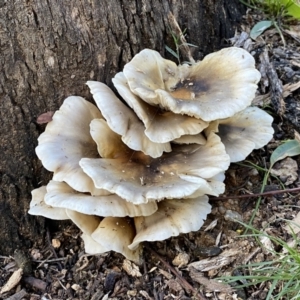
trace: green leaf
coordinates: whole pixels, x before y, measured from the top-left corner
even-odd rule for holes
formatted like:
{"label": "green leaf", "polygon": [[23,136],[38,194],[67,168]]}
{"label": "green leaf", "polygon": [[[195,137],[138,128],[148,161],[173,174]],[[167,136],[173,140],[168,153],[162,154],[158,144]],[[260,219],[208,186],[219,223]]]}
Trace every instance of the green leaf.
{"label": "green leaf", "polygon": [[189,43],[184,43],[184,45],[187,45],[193,47],[197,47],[199,46]]}
{"label": "green leaf", "polygon": [[171,54],[178,59],[179,59],[178,54],[169,47],[166,45],[165,44],[165,49]]}
{"label": "green leaf", "polygon": [[270,168],[278,161],[283,159],[289,156],[293,156],[300,155],[300,142],[296,140],[290,140],[277,147],[272,154],[270,160],[270,164],[271,164]]}
{"label": "green leaf", "polygon": [[285,6],[287,11],[289,15],[297,19],[300,19],[300,6],[297,2],[296,0],[280,0],[281,3]]}
{"label": "green leaf", "polygon": [[271,21],[260,21],[251,29],[250,33],[250,37],[255,40],[258,36],[259,36],[267,29],[273,25],[273,22]]}

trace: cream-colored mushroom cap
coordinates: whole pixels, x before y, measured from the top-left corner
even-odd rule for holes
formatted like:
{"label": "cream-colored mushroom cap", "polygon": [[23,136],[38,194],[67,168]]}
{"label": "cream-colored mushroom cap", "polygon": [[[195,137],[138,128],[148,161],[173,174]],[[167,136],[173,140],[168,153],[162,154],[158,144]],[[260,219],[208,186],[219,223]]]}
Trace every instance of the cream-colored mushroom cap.
{"label": "cream-colored mushroom cap", "polygon": [[74,211],[70,209],[66,209],[66,212],[68,216],[77,227],[84,233],[90,236],[96,229],[100,223],[102,219],[102,218],[99,217],[94,215],[89,215],[80,213],[76,211]]}
{"label": "cream-colored mushroom cap", "polygon": [[74,189],[81,192],[89,192],[94,195],[101,195],[108,193],[102,190],[96,189],[92,181],[82,170],[79,165],[79,161],[83,157],[95,158],[99,156],[97,152],[97,147],[90,134],[90,122],[96,118],[103,118],[97,107],[80,97],[72,96],[66,99],[60,108],[53,116],[53,120],[47,124],[46,130],[38,139],[39,144],[36,149],[37,155],[42,162],[43,166],[48,170],[54,172],[53,177],[54,181],[64,181]]}
{"label": "cream-colored mushroom cap", "polygon": [[86,253],[89,254],[93,255],[98,254],[102,254],[110,250],[108,250],[91,238],[92,237],[86,234],[84,232],[81,236],[82,239],[84,243],[84,248]]}
{"label": "cream-colored mushroom cap", "polygon": [[244,110],[227,119],[216,121],[210,124],[209,128],[206,129],[207,132],[215,131],[220,137],[222,142],[225,146],[226,151],[230,157],[231,162],[236,162],[244,160],[254,149],[258,149],[264,146],[272,139],[274,131],[272,127],[273,118],[266,112],[256,107],[249,107]]}
{"label": "cream-colored mushroom cap", "polygon": [[93,196],[77,192],[65,183],[62,182],[50,181],[47,186],[47,193],[45,196],[45,203],[53,207],[68,209],[89,215],[95,215],[103,217],[123,217],[128,216],[132,217],[139,216],[149,216],[157,210],[157,206],[156,202],[146,203],[148,204],[135,205],[130,202],[128,202],[114,194],[105,196]]}
{"label": "cream-colored mushroom cap", "polygon": [[167,200],[161,201],[158,205],[159,207],[157,212],[147,217],[138,217],[134,218],[137,233],[133,241],[129,246],[130,249],[135,249],[142,241],[159,241],[164,240],[172,236],[176,236],[182,233],[186,233],[199,230],[207,216],[211,212],[211,207],[208,202],[208,197],[204,195],[204,196],[192,199],[174,200]]}
{"label": "cream-colored mushroom cap", "polygon": [[68,217],[81,229],[83,233],[82,237],[87,244],[85,246],[86,252],[91,254],[102,253],[109,251],[114,251],[122,254],[129,259],[138,262],[139,260],[140,249],[131,250],[127,247],[132,241],[136,233],[134,224],[132,219],[128,218],[122,218],[108,217],[101,219],[99,217],[85,214],[70,210],[66,210]]}
{"label": "cream-colored mushroom cap", "polygon": [[182,136],[183,135],[194,135],[201,132],[204,128],[208,127],[208,123],[196,118],[191,117],[186,115],[176,114],[170,111],[164,111],[156,106],[152,106],[145,102],[133,93],[130,89],[123,73],[121,72],[116,75],[112,80],[116,88],[121,96],[134,111],[139,118],[143,123],[145,127],[145,133],[153,142],[162,143],[169,142]]}
{"label": "cream-colored mushroom cap", "polygon": [[66,213],[65,209],[61,208],[54,207],[46,204],[44,200],[46,193],[47,193],[46,186],[40,186],[42,187],[36,189],[31,192],[32,196],[32,199],[30,203],[30,207],[28,213],[32,215],[36,215],[45,217],[51,219],[58,220],[62,220],[69,219],[69,218]]}
{"label": "cream-colored mushroom cap", "polygon": [[202,133],[198,133],[200,134],[192,135],[184,135],[179,138],[173,140],[172,142],[178,144],[195,144],[204,145],[206,143],[206,139]]}
{"label": "cream-colored mushroom cap", "polygon": [[208,55],[201,61],[190,66],[184,65],[176,67],[175,64],[162,58],[158,52],[152,50],[146,49],[137,54],[130,62],[126,64],[123,71],[132,92],[148,103],[173,112],[177,114],[183,114],[199,118],[205,121],[209,121],[226,118],[230,117],[249,106],[254,97],[258,82],[260,78],[260,74],[255,68],[255,62],[253,57],[246,51],[240,48],[230,47]]}
{"label": "cream-colored mushroom cap", "polygon": [[105,217],[101,222],[97,228],[93,233],[91,237],[102,246],[109,249],[122,254],[127,258],[136,262],[139,262],[140,256],[140,249],[138,248],[132,250],[128,247],[132,242],[136,233],[134,224],[133,219],[127,218]]}
{"label": "cream-colored mushroom cap", "polygon": [[152,141],[145,135],[144,131],[145,129],[143,124],[134,113],[134,112],[119,100],[108,86],[100,82],[92,81],[88,81],[87,83],[95,100],[97,105],[101,111],[111,129],[112,130],[122,136],[122,141],[130,148],[137,151],[141,151],[144,153],[153,157],[160,157],[164,151],[170,152],[171,148],[169,143],[157,143]]}
{"label": "cream-colored mushroom cap", "polygon": [[[104,143],[107,147],[107,153],[113,153],[113,155],[106,158],[102,154],[100,159],[92,159],[84,158],[80,161],[80,165],[83,169],[93,180],[96,187],[105,189],[120,196],[130,202],[137,204],[147,203],[149,201],[178,198],[186,198],[197,191],[197,196],[201,190],[203,194],[218,195],[211,184],[208,179],[227,169],[230,163],[228,154],[227,156],[224,146],[217,135],[212,132],[208,137],[205,145],[174,145],[172,153],[166,153],[158,158],[153,158],[145,155],[141,152],[129,151],[124,151],[108,131],[107,135],[97,142]],[[118,148],[121,152],[116,152]],[[104,129],[101,133],[105,134]]]}

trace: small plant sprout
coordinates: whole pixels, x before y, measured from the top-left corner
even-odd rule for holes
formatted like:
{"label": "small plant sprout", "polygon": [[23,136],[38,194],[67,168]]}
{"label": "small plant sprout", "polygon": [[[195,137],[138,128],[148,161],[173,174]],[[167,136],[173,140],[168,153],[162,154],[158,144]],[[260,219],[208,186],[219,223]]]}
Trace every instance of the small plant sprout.
{"label": "small plant sprout", "polygon": [[[219,278],[221,280],[227,283],[234,283],[235,288],[251,287],[256,288],[266,287],[268,290],[265,300],[279,300],[283,299],[296,300],[300,298],[300,264],[299,247],[300,243],[299,236],[291,231],[292,240],[287,242],[280,238],[270,235],[263,231],[257,230],[253,226],[241,223],[252,234],[245,234],[240,236],[240,238],[254,238],[259,245],[271,255],[271,260],[243,265],[236,268],[238,270],[242,270],[242,272],[233,272],[240,275],[235,275]],[[279,246],[281,250],[276,252],[274,249],[273,244]],[[293,225],[292,221],[281,220],[287,222],[289,228]]]}
{"label": "small plant sprout", "polygon": [[297,0],[243,0],[239,0],[244,4],[252,8],[262,12],[264,15],[265,19],[259,22],[251,29],[250,36],[252,39],[256,39],[258,37],[266,30],[272,26],[276,28],[283,42],[284,46],[286,45],[285,39],[284,39],[282,27],[287,24],[290,20],[295,19],[300,19],[300,6]]}

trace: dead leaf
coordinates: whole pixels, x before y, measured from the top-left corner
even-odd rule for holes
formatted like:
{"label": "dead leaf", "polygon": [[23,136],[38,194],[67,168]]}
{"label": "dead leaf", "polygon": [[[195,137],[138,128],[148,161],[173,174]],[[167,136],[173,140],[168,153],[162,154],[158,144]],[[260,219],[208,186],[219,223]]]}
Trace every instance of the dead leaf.
{"label": "dead leaf", "polygon": [[49,111],[45,113],[44,113],[39,116],[38,117],[36,122],[39,124],[43,124],[48,123],[53,120],[52,119],[52,118],[54,114],[54,111]]}
{"label": "dead leaf", "polygon": [[213,229],[217,225],[218,219],[216,219],[212,221],[204,230],[205,232]]}
{"label": "dead leaf", "polygon": [[295,83],[289,83],[283,86],[283,97],[285,98],[289,96],[293,92],[299,88],[300,88],[300,81],[299,81]]}
{"label": "dead leaf", "polygon": [[123,266],[122,266],[124,270],[125,270],[127,274],[133,277],[141,277],[142,275],[139,270],[139,267],[127,259],[126,258],[123,262]]}
{"label": "dead leaf", "polygon": [[131,297],[135,297],[137,294],[137,290],[128,290],[127,292],[127,296]]}
{"label": "dead leaf", "polygon": [[229,249],[224,251],[219,255],[215,257],[204,259],[191,263],[187,266],[190,271],[192,267],[199,271],[204,272],[212,270],[220,269],[220,268],[229,264],[235,260],[240,252],[240,250],[236,249]]}
{"label": "dead leaf", "polygon": [[285,185],[289,185],[293,183],[298,177],[298,165],[296,161],[289,157],[288,157],[275,164],[271,171],[271,174],[279,177],[285,184]]}
{"label": "dead leaf", "polygon": [[70,287],[75,291],[79,291],[80,289],[80,285],[76,284],[74,284]]}
{"label": "dead leaf", "polygon": [[59,239],[52,239],[52,246],[57,249],[58,248],[60,247],[61,243]]}
{"label": "dead leaf", "polygon": [[199,272],[194,268],[191,268],[189,275],[195,281],[205,286],[206,288],[207,289],[214,292],[221,292],[230,293],[232,292],[232,288],[227,284],[223,283],[213,279],[209,279],[203,276],[203,274]]}
{"label": "dead leaf", "polygon": [[168,279],[172,279],[173,277],[171,274],[161,269],[159,269],[159,273],[166,277]]}
{"label": "dead leaf", "polygon": [[261,243],[263,246],[263,252],[266,254],[270,254],[274,253],[274,250],[275,252],[274,246],[271,240],[268,236],[262,235],[259,239]]}
{"label": "dead leaf", "polygon": [[168,286],[170,289],[171,290],[175,292],[178,292],[184,289],[182,287],[175,279],[171,279],[166,282]]}
{"label": "dead leaf", "polygon": [[300,212],[298,212],[298,213],[293,220],[287,222],[287,224],[284,228],[288,233],[293,234],[298,234],[300,231]]}
{"label": "dead leaf", "polygon": [[179,267],[179,268],[187,265],[189,261],[190,258],[188,254],[184,252],[179,253],[177,256],[176,256],[172,262],[172,264]]}
{"label": "dead leaf", "polygon": [[[251,105],[262,106],[269,104],[271,101],[271,94],[269,93],[265,94],[256,96],[253,100]],[[284,85],[283,88],[283,95],[282,93],[283,98],[285,98],[292,94],[293,92],[299,88],[300,88],[300,80],[299,82],[293,83],[289,83]],[[299,66],[300,68],[300,63]]]}
{"label": "dead leaf", "polygon": [[149,300],[152,300],[148,293],[146,291],[142,290],[138,292],[145,298]]}
{"label": "dead leaf", "polygon": [[20,281],[22,277],[23,271],[23,270],[24,269],[20,268],[14,272],[11,276],[7,282],[2,288],[0,292],[1,294],[9,291],[15,287]]}

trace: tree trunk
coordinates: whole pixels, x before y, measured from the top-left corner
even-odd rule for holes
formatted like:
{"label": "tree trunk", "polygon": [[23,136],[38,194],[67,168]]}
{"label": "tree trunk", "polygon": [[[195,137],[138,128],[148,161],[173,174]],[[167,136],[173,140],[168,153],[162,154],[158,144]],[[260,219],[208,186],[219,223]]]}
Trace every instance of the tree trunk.
{"label": "tree trunk", "polygon": [[0,39],[1,59],[0,90],[1,96],[0,109],[1,117],[0,174],[1,178],[0,193],[0,207],[1,211],[0,228],[0,253],[4,255],[10,254],[18,247],[30,247],[34,241],[42,240],[45,227],[44,218],[27,215],[31,194],[31,190],[47,183],[51,176],[42,166],[35,154],[38,136],[43,131],[45,126],[36,123],[37,117],[44,112],[57,110],[68,95],[78,95],[91,99],[85,82],[90,79],[104,82],[111,86],[111,79],[136,53],[145,48],[155,49],[164,56],[176,60],[165,49],[165,45],[175,49],[170,29],[168,14],[172,12],[185,34],[188,42],[199,47],[193,49],[194,59],[200,59],[205,55],[224,46],[224,39],[233,36],[236,25],[244,11],[238,0],[197,0],[193,1],[183,0],[137,0],[80,0],[66,1],[28,0],[10,1],[0,0]]}

